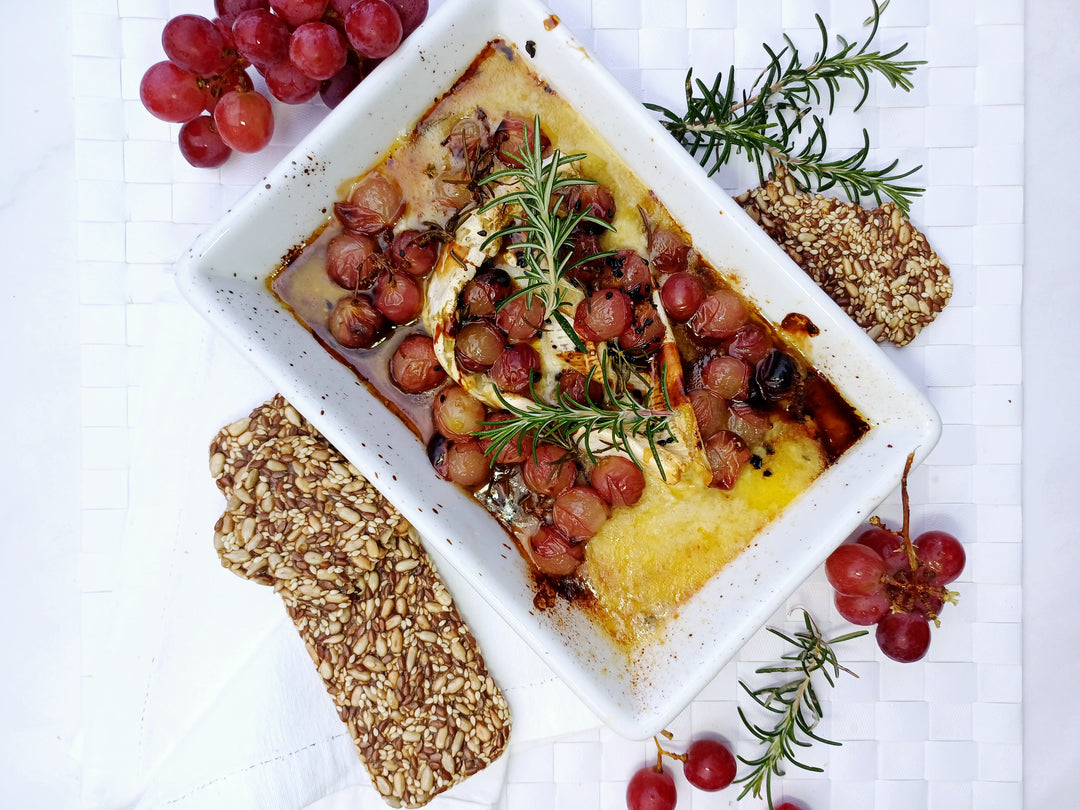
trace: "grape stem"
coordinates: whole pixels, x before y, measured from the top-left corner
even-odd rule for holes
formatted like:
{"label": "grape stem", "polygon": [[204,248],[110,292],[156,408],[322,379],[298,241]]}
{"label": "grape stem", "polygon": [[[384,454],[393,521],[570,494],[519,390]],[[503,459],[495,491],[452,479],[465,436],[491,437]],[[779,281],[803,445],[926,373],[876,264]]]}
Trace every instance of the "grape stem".
{"label": "grape stem", "polygon": [[[667,756],[671,758],[685,763],[688,755],[670,751],[663,748],[658,738],[654,735],[653,739],[658,751],[655,769],[658,773],[663,771],[663,757]],[[669,740],[673,738],[672,733],[666,730],[662,730],[660,734]]]}
{"label": "grape stem", "polygon": [[878,516],[872,516],[869,521],[873,525],[900,538],[912,572],[918,571],[918,561],[915,547],[910,538],[910,500],[907,487],[908,476],[913,463],[914,451],[907,458],[901,481],[902,519],[902,527],[899,533],[888,528],[884,521]]}

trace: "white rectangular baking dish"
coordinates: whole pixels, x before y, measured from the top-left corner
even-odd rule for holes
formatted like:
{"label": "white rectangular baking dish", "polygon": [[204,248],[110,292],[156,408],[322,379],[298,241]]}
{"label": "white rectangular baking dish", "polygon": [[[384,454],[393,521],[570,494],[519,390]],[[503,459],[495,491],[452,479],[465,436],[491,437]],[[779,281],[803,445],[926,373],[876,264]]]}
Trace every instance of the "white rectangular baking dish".
{"label": "white rectangular baking dish", "polygon": [[[791,262],[546,8],[531,0],[449,0],[374,72],[220,222],[201,235],[176,268],[179,286],[192,305],[258,364],[289,398],[420,530],[440,565],[454,567],[614,731],[640,739],[657,732],[690,701],[830,552],[896,487],[908,452],[921,461],[937,441],[941,425],[931,405],[860,329]],[[697,248],[774,323],[793,311],[807,316],[820,328],[808,356],[871,425],[869,432],[756,538],[752,546],[691,599],[667,626],[660,642],[626,656],[582,613],[567,607],[538,612],[524,560],[508,550],[506,533],[469,496],[433,474],[422,443],[357,380],[352,371],[323,350],[267,288],[267,277],[324,222],[344,183],[368,170],[444,94],[490,40],[502,37],[529,56],[532,68],[604,135],[692,237]]]}

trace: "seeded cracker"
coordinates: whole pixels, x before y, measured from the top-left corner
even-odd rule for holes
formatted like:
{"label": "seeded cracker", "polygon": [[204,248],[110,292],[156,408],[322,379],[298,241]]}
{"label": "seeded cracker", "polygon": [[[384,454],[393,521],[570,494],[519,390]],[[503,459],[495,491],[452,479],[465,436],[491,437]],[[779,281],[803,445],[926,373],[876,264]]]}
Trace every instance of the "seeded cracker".
{"label": "seeded cracker", "polygon": [[[226,510],[215,527],[215,544],[224,566],[243,577],[271,586],[280,594],[379,793],[392,806],[417,807],[494,761],[506,747],[510,728],[509,706],[488,673],[474,637],[462,620],[412,527],[309,424],[310,434],[294,432],[300,426],[285,415],[285,401],[277,398],[251,414],[256,430],[242,430],[230,441],[220,433],[210,448],[213,469],[232,467]],[[268,437],[263,442],[237,440],[248,434]]]}
{"label": "seeded cracker", "polygon": [[737,201],[818,285],[875,340],[905,346],[944,308],[953,293],[949,269],[893,202],[871,209],[824,195],[800,191],[784,168],[777,165],[774,179],[737,197]]}

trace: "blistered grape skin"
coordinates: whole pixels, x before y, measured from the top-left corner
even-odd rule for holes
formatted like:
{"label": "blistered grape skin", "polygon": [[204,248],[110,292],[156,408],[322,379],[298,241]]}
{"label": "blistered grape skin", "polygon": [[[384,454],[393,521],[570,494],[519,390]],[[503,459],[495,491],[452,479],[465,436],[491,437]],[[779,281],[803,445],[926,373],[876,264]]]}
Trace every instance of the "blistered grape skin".
{"label": "blistered grape skin", "polygon": [[617,455],[602,456],[590,474],[590,483],[612,507],[632,506],[640,500],[645,488],[645,480],[644,473],[630,459]]}
{"label": "blistered grape skin", "polygon": [[572,486],[577,476],[578,468],[566,449],[552,444],[541,443],[536,445],[533,452],[523,463],[522,472],[525,483],[532,491],[542,495],[555,496]]}
{"label": "blistered grape skin", "polygon": [[390,370],[391,378],[399,388],[407,393],[416,394],[431,390],[444,382],[447,376],[440,364],[435,353],[432,339],[426,335],[415,334],[407,337],[396,348],[390,362]]}

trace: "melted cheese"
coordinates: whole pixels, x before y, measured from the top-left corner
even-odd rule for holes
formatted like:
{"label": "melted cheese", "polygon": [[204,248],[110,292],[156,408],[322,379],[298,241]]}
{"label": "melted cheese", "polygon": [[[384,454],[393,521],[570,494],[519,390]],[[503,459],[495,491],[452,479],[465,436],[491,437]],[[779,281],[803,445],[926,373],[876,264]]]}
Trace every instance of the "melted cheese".
{"label": "melted cheese", "polygon": [[749,545],[754,537],[825,469],[826,459],[820,447],[801,426],[782,423],[770,431],[765,443],[773,452],[765,457],[760,470],[746,464],[733,488],[727,491],[708,487],[709,471],[696,465],[673,486],[651,475],[641,500],[632,508],[615,509],[612,517],[586,547],[586,565],[582,574],[595,596],[598,617],[618,644],[633,647]]}

